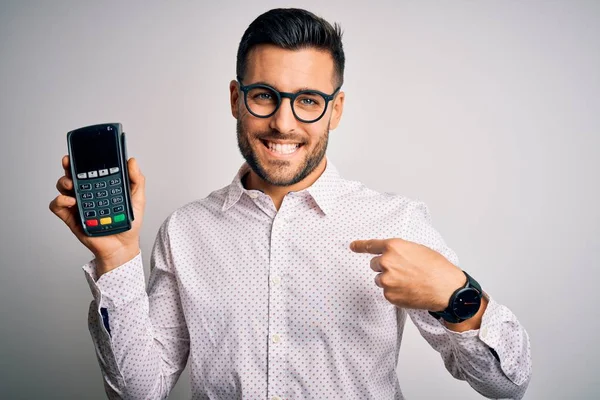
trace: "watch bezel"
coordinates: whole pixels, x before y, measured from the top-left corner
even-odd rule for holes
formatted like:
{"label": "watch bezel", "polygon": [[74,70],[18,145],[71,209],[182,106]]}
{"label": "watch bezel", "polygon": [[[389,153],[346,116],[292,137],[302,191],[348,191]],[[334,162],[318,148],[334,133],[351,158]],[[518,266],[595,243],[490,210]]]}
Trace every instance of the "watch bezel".
{"label": "watch bezel", "polygon": [[[452,300],[452,304],[450,308],[455,317],[459,320],[463,321],[471,318],[476,315],[479,310],[481,306],[482,294],[480,291],[473,287],[469,286],[469,287],[459,289],[454,295]],[[469,312],[463,313],[461,311],[465,310],[465,305],[461,303],[461,299],[464,303],[464,300],[475,301],[478,303],[475,307],[468,307]],[[472,298],[465,299],[465,296],[469,296]]]}
{"label": "watch bezel", "polygon": [[[465,271],[462,271],[468,279],[465,286],[457,289],[450,297],[447,308],[445,310],[436,312],[428,311],[430,315],[437,319],[443,319],[450,323],[461,323],[475,316],[481,307],[482,298],[485,296],[480,284]],[[461,299],[460,295],[470,290],[474,290],[476,295],[477,304],[471,312],[463,314],[459,316],[456,311],[463,309],[459,299]]]}

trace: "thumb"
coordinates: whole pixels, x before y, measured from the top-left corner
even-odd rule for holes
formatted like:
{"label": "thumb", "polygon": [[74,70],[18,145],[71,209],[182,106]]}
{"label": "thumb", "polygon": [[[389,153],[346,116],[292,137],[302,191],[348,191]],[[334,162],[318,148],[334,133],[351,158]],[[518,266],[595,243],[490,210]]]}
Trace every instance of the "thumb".
{"label": "thumb", "polygon": [[135,158],[130,158],[128,161],[128,168],[129,176],[132,187],[132,192],[141,189],[142,193],[145,186],[145,178],[142,173],[138,163]]}
{"label": "thumb", "polygon": [[135,214],[139,216],[141,211],[142,212],[145,206],[145,178],[140,169],[136,159],[131,157],[128,161],[128,169],[131,187],[131,195],[132,205],[134,209]]}

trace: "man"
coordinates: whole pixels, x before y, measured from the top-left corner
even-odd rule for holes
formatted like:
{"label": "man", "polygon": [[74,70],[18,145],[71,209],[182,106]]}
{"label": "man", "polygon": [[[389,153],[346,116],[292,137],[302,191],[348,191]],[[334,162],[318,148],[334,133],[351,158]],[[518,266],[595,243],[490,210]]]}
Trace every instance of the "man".
{"label": "man", "polygon": [[130,232],[99,238],[86,237],[78,225],[67,156],[62,159],[65,172],[56,185],[61,194],[49,206],[96,256],[84,269],[94,297],[90,310],[90,328],[109,397],[140,399],[166,398],[189,360],[193,399],[402,399],[395,371],[405,318],[409,315],[425,339],[440,353],[449,372],[487,397],[522,398],[531,376],[529,338],[511,311],[485,295],[477,281],[457,267],[457,257],[431,225],[426,205],[397,195],[375,193],[358,182],[343,179],[325,155],[329,130],[337,128],[342,115],[345,94],[341,89],[345,61],[340,29],[304,10],[276,8],[258,17],[243,34],[237,55],[237,79],[230,83],[231,112],[236,119],[239,149],[246,160],[231,184],[175,211],[161,226],[152,252],[150,280],[146,291],[138,237],[144,208],[144,178],[134,158],[129,160],[135,221]]}

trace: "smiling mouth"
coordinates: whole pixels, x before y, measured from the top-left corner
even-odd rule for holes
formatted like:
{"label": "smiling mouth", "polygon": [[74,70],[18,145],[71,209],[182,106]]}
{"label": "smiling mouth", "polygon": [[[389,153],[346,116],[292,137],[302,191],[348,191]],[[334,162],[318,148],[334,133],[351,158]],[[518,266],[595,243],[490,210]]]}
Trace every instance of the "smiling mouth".
{"label": "smiling mouth", "polygon": [[302,143],[278,143],[260,139],[261,141],[266,148],[272,153],[279,155],[285,156],[287,155],[291,155],[297,152],[303,145]]}

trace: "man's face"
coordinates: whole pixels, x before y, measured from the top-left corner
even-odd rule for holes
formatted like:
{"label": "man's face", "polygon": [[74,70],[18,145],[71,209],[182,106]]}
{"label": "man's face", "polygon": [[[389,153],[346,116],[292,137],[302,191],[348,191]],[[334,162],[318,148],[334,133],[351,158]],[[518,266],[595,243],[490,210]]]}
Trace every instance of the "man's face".
{"label": "man's face", "polygon": [[[232,112],[237,119],[237,131],[238,145],[241,153],[256,175],[269,184],[277,186],[289,186],[304,180],[324,159],[328,141],[329,129],[335,129],[340,119],[343,103],[343,93],[337,94],[336,99],[328,103],[326,114],[318,121],[313,123],[303,123],[294,118],[289,99],[284,99],[276,113],[268,118],[258,118],[249,113],[244,103],[243,95],[233,82],[230,86],[232,107]],[[306,89],[314,89],[329,94],[334,92],[334,63],[330,54],[316,49],[286,50],[270,45],[262,45],[253,49],[249,54],[247,71],[242,81],[244,85],[263,83],[283,92],[295,92]],[[294,150],[294,144],[300,145]],[[280,146],[273,143],[284,144]]]}

